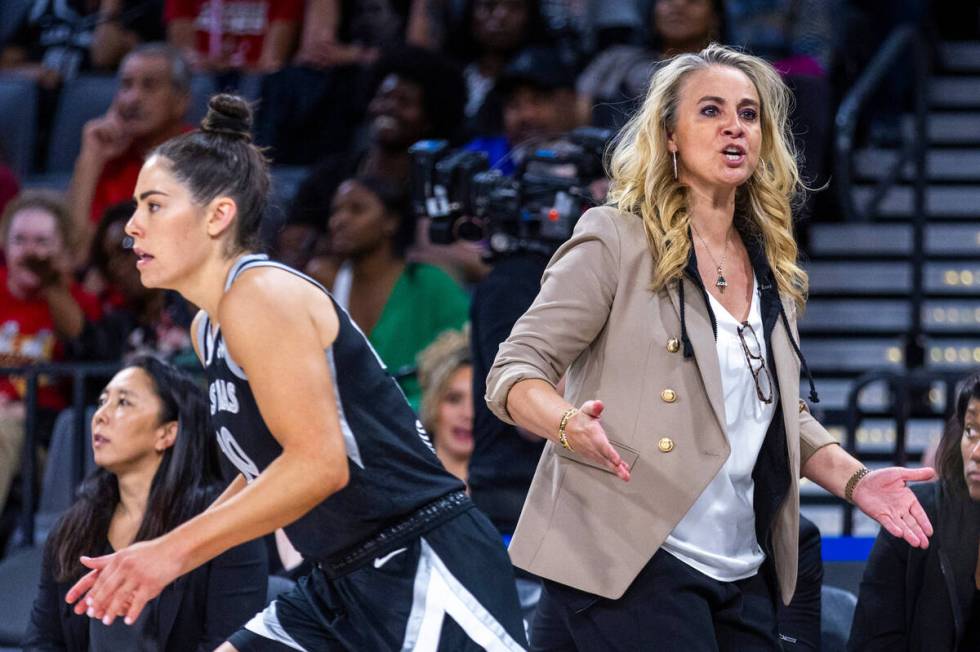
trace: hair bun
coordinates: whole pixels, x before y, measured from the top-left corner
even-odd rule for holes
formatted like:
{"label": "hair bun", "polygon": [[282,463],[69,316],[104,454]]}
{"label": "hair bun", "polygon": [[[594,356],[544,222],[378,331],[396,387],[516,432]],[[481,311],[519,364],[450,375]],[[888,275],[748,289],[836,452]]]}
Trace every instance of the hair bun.
{"label": "hair bun", "polygon": [[209,102],[207,115],[203,119],[201,123],[201,130],[206,133],[240,139],[246,142],[251,142],[252,111],[246,100],[236,95],[222,93],[212,96]]}

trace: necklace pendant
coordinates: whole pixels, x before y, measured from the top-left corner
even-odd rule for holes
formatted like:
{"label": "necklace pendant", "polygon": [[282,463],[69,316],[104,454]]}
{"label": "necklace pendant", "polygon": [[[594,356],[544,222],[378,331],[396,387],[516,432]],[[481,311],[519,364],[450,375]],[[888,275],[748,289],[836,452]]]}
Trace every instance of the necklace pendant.
{"label": "necklace pendant", "polygon": [[720,272],[714,286],[718,287],[721,292],[724,292],[728,284],[728,283],[724,276]]}

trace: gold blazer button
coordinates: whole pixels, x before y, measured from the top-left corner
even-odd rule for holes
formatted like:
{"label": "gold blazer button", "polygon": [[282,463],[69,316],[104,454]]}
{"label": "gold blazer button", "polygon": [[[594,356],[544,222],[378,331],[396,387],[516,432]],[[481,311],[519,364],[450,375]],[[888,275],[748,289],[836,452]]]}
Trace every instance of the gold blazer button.
{"label": "gold blazer button", "polygon": [[680,347],[680,341],[676,338],[670,338],[667,342],[666,347],[667,351],[671,353],[675,353],[679,351]]}
{"label": "gold blazer button", "polygon": [[677,395],[675,391],[669,388],[665,389],[661,392],[661,397],[664,402],[669,403],[674,403],[677,399]]}
{"label": "gold blazer button", "polygon": [[664,453],[668,453],[672,451],[674,447],[674,443],[672,439],[667,437],[659,439],[658,446],[659,450]]}

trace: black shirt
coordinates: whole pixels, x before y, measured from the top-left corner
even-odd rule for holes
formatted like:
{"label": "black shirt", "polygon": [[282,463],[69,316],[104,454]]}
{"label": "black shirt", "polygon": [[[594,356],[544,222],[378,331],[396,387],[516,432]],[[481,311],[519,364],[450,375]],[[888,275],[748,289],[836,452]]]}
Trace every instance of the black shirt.
{"label": "black shirt", "polygon": [[[322,561],[360,542],[438,498],[464,488],[462,482],[445,471],[434,452],[430,440],[403,393],[361,331],[337,303],[333,302],[340,325],[335,342],[324,352],[332,378],[341,430],[346,446],[350,476],[347,487],[329,497],[292,524],[284,528],[292,544],[304,557]],[[208,379],[212,424],[222,451],[250,482],[283,451],[263,420],[245,373],[229,355],[219,328],[212,334],[210,318],[205,318],[197,335]],[[324,288],[310,278],[261,254],[241,257],[229,273],[226,292],[243,271],[257,267],[274,267],[294,274],[314,284],[333,300]]]}
{"label": "black shirt", "polygon": [[531,305],[540,290],[540,280],[548,261],[544,256],[525,254],[502,259],[496,262],[490,274],[477,286],[472,299],[470,318],[472,333],[474,417],[474,448],[469,467],[468,482],[472,499],[502,533],[513,534],[545,442],[542,438],[528,439],[514,427],[498,419],[488,408],[484,399],[486,392],[486,378],[497,354],[498,347],[509,335],[515,323]]}
{"label": "black shirt", "polygon": [[966,624],[964,636],[959,648],[960,652],[975,652],[980,649],[980,590],[974,592],[970,617]]}

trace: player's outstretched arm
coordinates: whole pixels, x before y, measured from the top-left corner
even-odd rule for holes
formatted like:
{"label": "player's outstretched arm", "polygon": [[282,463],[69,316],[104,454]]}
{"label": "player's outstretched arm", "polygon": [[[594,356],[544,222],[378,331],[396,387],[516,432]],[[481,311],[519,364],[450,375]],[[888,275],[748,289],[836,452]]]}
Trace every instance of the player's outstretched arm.
{"label": "player's outstretched arm", "polygon": [[284,452],[251,483],[224,501],[158,539],[138,543],[114,554],[94,559],[83,558],[83,563],[94,570],[73,586],[65,599],[76,604],[75,611],[111,622],[118,615],[133,623],[148,600],[153,599],[170,582],[232,547],[292,523],[330,495],[344,487],[348,480],[348,465],[324,349],[331,344],[338,330],[337,316],[329,300],[314,287],[279,270],[264,269],[244,273],[223,300],[219,310],[219,322],[228,351],[245,372],[263,418]]}

